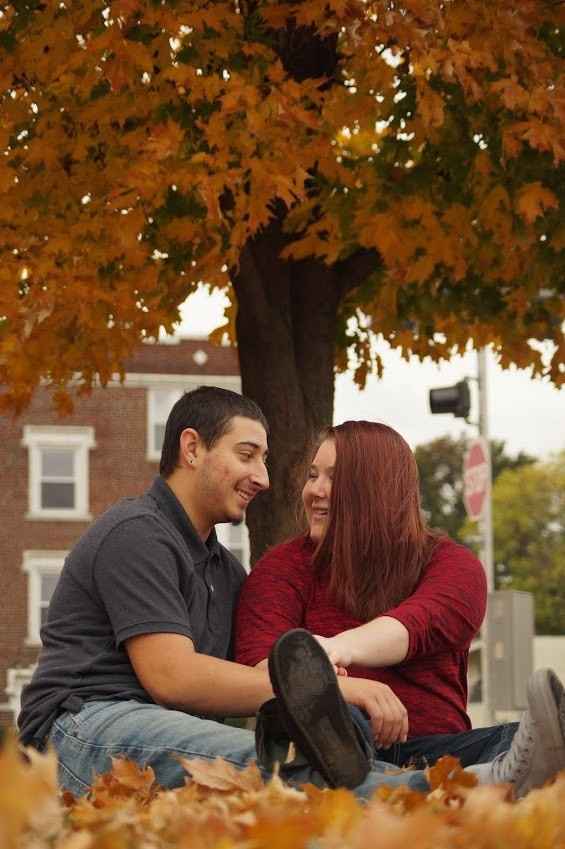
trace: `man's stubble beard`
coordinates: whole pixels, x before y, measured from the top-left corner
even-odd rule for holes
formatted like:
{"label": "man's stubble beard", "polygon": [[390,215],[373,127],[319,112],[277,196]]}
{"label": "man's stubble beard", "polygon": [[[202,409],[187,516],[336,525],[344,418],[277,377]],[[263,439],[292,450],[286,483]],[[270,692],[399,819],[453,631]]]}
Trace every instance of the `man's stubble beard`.
{"label": "man's stubble beard", "polygon": [[[223,517],[214,520],[214,525],[228,523],[235,527],[241,525],[245,519],[245,509],[242,516],[238,518],[232,518],[223,512],[223,507],[230,492],[229,486],[222,486],[221,481],[218,476],[211,474],[209,469],[203,469],[200,483],[200,487],[203,499],[210,504],[213,512],[217,505],[217,513]],[[232,487],[234,497],[236,496],[235,487]]]}

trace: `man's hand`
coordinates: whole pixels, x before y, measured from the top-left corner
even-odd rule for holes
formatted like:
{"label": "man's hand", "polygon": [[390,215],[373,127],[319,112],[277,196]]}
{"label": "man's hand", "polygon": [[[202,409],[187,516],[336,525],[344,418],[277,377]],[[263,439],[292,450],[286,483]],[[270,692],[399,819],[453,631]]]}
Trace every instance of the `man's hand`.
{"label": "man's hand", "polygon": [[376,745],[381,748],[387,748],[396,742],[405,742],[408,734],[408,714],[403,704],[389,687],[385,684],[367,679],[348,677],[339,677],[338,681],[344,699],[349,703],[357,706],[366,712],[370,720]]}

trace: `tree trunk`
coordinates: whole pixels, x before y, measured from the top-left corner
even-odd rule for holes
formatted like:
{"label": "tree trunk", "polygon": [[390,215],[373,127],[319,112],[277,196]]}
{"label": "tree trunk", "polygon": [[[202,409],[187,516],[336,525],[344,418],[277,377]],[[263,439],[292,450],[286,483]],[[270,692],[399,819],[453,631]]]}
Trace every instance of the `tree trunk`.
{"label": "tree trunk", "polygon": [[341,293],[336,270],[315,260],[297,262],[280,260],[279,253],[285,243],[279,220],[275,220],[245,247],[233,284],[238,302],[236,325],[243,392],[259,404],[270,423],[268,466],[271,484],[270,490],[257,498],[249,508],[247,519],[250,531],[252,563],[271,545],[295,534],[299,526],[300,493],[313,444],[320,431],[332,423],[334,392],[334,370],[337,316]]}
{"label": "tree trunk", "polygon": [[[332,423],[334,395],[334,370],[338,313],[341,300],[376,268],[378,258],[375,252],[364,250],[330,267],[315,258],[298,262],[280,260],[280,252],[289,239],[282,232],[285,210],[281,204],[275,218],[248,243],[241,255],[239,269],[231,278],[238,303],[236,327],[243,392],[260,404],[270,424],[270,448],[269,471],[272,487],[250,504],[247,518],[251,539],[251,563],[255,562],[267,547],[295,534],[300,526],[300,495],[314,442],[322,429]],[[298,82],[311,78],[326,78],[325,87],[334,84],[338,57],[337,36],[320,37],[312,27],[290,26],[272,33],[275,48],[287,73]],[[255,0],[248,0],[248,14],[252,13]]]}

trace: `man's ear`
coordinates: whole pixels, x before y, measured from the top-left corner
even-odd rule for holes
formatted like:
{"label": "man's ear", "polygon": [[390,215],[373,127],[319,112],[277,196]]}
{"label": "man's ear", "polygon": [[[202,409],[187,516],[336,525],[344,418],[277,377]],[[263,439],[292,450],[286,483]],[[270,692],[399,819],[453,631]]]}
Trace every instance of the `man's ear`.
{"label": "man's ear", "polygon": [[195,465],[202,450],[202,442],[198,433],[194,428],[185,428],[180,435],[179,458],[181,467],[190,467]]}

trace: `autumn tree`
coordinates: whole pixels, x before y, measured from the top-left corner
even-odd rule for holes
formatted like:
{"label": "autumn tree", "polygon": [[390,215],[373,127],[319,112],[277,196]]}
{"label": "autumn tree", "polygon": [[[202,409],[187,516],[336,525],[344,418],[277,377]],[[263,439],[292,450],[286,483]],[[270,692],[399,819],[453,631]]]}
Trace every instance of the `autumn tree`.
{"label": "autumn tree", "polygon": [[[300,460],[316,431],[332,417],[334,368],[345,369],[350,346],[358,383],[381,364],[371,348],[372,334],[380,334],[403,353],[440,359],[473,344],[491,343],[503,364],[530,365],[560,385],[564,380],[565,172],[564,4],[550,0],[316,0],[281,3],[270,0],[15,0],[0,7],[0,379],[3,410],[23,410],[40,380],[48,381],[59,409],[68,407],[70,381],[83,392],[97,379],[105,384],[137,342],[174,326],[179,305],[201,280],[231,296],[226,332],[238,345],[244,391],[260,403],[272,424],[272,492],[249,511],[254,553],[293,531],[293,504]],[[530,340],[553,339],[556,353],[547,365]]]}
{"label": "autumn tree", "polygon": [[[431,526],[444,530],[455,540],[463,541],[462,531],[467,519],[463,496],[463,462],[468,443],[467,436],[462,432],[458,438],[446,435],[434,439],[429,442],[416,446],[415,455],[419,471],[421,488],[422,504],[428,522]],[[508,469],[513,469],[536,462],[534,457],[521,451],[514,456],[507,453],[503,440],[490,440],[492,479],[494,483],[502,472]]]}
{"label": "autumn tree", "polygon": [[[493,520],[495,577],[497,587],[532,592],[534,596],[536,633],[562,635],[565,631],[565,452],[552,459],[505,470],[496,481],[493,490]],[[462,537],[473,535],[474,529],[469,522],[461,530]]]}

